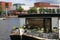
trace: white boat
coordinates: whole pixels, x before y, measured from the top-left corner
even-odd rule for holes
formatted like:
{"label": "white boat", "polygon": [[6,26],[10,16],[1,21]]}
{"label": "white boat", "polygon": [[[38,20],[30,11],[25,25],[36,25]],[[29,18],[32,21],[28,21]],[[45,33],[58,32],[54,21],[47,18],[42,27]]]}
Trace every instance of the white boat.
{"label": "white boat", "polygon": [[0,20],[5,20],[7,18],[0,18]]}

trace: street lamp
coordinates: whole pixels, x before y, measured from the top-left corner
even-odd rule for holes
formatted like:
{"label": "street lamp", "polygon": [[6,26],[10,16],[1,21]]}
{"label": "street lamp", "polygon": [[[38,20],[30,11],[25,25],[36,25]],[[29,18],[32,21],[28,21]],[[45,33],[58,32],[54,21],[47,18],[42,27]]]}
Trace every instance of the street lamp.
{"label": "street lamp", "polygon": [[6,15],[7,17],[7,13],[8,11],[6,7],[6,9]]}

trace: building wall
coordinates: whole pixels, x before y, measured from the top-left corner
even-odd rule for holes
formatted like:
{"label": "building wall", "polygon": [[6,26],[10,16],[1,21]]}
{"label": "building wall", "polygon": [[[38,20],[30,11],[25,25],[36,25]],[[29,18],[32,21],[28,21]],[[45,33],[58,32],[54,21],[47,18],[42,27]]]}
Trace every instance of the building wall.
{"label": "building wall", "polygon": [[46,5],[46,7],[50,5],[50,3],[40,2],[34,3],[34,6],[37,7],[45,7]]}
{"label": "building wall", "polygon": [[0,6],[1,5],[3,10],[6,10],[6,3],[8,4],[8,10],[10,10],[12,6],[12,2],[4,2],[0,2]]}
{"label": "building wall", "polygon": [[2,9],[5,10],[5,3],[3,2],[1,2]]}
{"label": "building wall", "polygon": [[11,10],[12,4],[11,2],[8,2],[8,10]]}
{"label": "building wall", "polygon": [[[57,9],[59,9],[59,6],[57,5],[53,5],[49,3],[42,2],[38,2],[33,4],[35,5],[33,6],[37,7],[37,12],[39,15],[39,10],[42,6],[44,9],[55,9],[55,13],[57,13]],[[38,8],[39,8],[39,9],[38,10]]]}
{"label": "building wall", "polygon": [[51,4],[50,6],[50,3],[40,2],[38,2],[33,4],[35,5],[33,6],[38,7],[60,7],[57,5],[53,5]]}

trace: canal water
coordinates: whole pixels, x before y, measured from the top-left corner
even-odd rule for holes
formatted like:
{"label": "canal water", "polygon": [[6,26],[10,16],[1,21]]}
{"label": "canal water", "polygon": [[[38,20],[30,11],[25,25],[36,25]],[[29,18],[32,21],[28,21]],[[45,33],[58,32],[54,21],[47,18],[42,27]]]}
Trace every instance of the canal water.
{"label": "canal water", "polygon": [[5,20],[0,20],[0,40],[10,40],[9,33],[10,35],[11,29],[14,27],[12,26],[19,27],[19,18],[8,18]]}

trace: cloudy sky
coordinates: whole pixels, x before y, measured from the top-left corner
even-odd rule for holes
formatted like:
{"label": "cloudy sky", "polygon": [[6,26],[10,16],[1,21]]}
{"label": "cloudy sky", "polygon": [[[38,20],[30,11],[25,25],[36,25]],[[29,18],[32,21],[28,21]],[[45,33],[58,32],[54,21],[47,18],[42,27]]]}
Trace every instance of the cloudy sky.
{"label": "cloudy sky", "polygon": [[34,2],[47,2],[53,4],[60,4],[60,0],[0,0],[1,1],[5,1],[15,3],[24,3],[24,4],[32,6]]}

